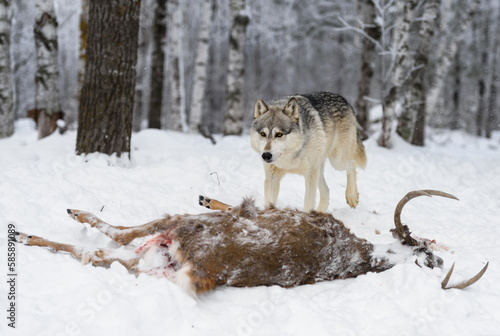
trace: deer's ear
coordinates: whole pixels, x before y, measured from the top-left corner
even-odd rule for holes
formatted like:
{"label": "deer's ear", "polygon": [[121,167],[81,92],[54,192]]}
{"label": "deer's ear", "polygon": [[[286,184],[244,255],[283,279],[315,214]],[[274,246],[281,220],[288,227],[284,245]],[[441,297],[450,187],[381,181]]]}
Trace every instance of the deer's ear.
{"label": "deer's ear", "polygon": [[268,107],[262,99],[258,99],[256,102],[255,107],[255,112],[254,117],[255,119],[259,117],[265,113],[269,111],[269,109]]}
{"label": "deer's ear", "polygon": [[299,108],[298,103],[295,97],[292,97],[288,102],[283,111],[284,114],[286,115],[295,122],[298,123],[299,119]]}

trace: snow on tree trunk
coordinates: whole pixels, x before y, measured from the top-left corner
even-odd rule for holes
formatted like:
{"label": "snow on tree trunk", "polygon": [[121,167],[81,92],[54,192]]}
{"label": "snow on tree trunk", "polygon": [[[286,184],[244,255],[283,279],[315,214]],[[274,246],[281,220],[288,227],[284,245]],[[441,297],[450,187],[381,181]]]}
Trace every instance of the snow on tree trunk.
{"label": "snow on tree trunk", "polygon": [[402,112],[398,120],[398,124],[396,132],[406,141],[416,145],[423,146],[424,144],[425,112],[426,108],[425,103],[426,92],[425,75],[428,65],[428,60],[431,44],[430,44],[439,15],[439,10],[440,0],[427,0],[424,9],[418,34],[418,44],[415,53],[414,70],[411,72],[408,85],[404,97]]}
{"label": "snow on tree trunk", "polygon": [[118,157],[123,153],[130,152],[130,144],[135,87],[139,21],[140,4],[139,0],[115,0],[111,1],[89,1],[89,24],[87,54],[84,82],[81,94],[76,149],[77,154],[85,154],[95,152],[110,154],[116,153]]}
{"label": "snow on tree trunk", "polygon": [[244,56],[245,48],[246,29],[250,21],[249,17],[245,10],[245,0],[230,0],[230,5],[232,21],[232,25],[230,29],[229,40],[229,52],[228,69],[226,87],[226,111],[224,121],[224,135],[239,135],[242,133],[244,112],[243,101],[244,97],[243,95],[245,68]]}
{"label": "snow on tree trunk", "polygon": [[408,42],[410,35],[410,26],[413,18],[415,6],[417,5],[417,0],[397,1],[398,10],[397,8],[398,13],[394,27],[392,73],[389,92],[384,98],[383,104],[382,133],[377,143],[382,147],[391,148],[392,146],[391,141],[392,123],[395,111],[395,106],[399,96],[399,90],[404,81],[405,70],[408,68],[409,48]]}
{"label": "snow on tree trunk", "polygon": [[166,34],[166,0],[157,0],[154,16],[153,31],[153,38],[152,69],[150,80],[150,87],[151,93],[150,97],[148,121],[148,128],[154,128],[161,129],[162,105],[164,74],[164,62],[165,58],[164,49],[164,45]]}
{"label": "snow on tree trunk", "polygon": [[191,105],[189,125],[191,132],[197,132],[202,120],[202,115],[205,98],[205,91],[207,79],[207,71],[209,52],[210,24],[213,8],[212,0],[202,0],[203,2],[200,15],[201,19],[199,30],[197,49],[194,70],[194,81]]}
{"label": "snow on tree trunk", "polygon": [[58,57],[57,22],[54,7],[54,0],[36,0],[35,5],[35,20],[34,31],[37,60],[37,68],[35,76],[35,102],[36,108],[39,112],[38,122],[39,138],[50,135],[51,131],[49,123],[49,118],[52,114],[60,111],[60,103],[58,86],[59,82]]}
{"label": "snow on tree trunk", "polygon": [[[437,64],[435,69],[435,73],[432,86],[427,97],[427,104],[428,114],[431,115],[437,113],[440,105],[440,101],[442,98],[442,93],[446,77],[451,67],[453,60],[458,49],[458,45],[463,40],[464,33],[476,11],[477,8],[481,1],[482,0],[473,0],[466,11],[465,17],[461,20],[459,25],[453,32],[452,36],[447,42],[443,41],[445,47],[439,49],[439,52],[437,56]],[[449,27],[442,27],[441,31],[445,32],[450,28]]]}
{"label": "snow on tree trunk", "polygon": [[0,0],[0,138],[8,137],[12,135],[14,130],[13,90],[11,70],[10,49],[11,16],[11,11],[10,0]]}

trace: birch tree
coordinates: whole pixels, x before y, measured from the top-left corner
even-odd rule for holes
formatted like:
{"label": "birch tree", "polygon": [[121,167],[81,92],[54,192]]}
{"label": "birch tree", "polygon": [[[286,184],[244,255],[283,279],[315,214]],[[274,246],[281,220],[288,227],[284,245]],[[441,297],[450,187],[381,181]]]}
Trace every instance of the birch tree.
{"label": "birch tree", "polygon": [[169,7],[170,23],[169,28],[170,37],[168,42],[169,48],[168,58],[169,68],[168,74],[171,90],[171,99],[166,119],[166,125],[168,129],[179,131],[188,131],[186,116],[186,103],[185,82],[184,63],[183,30],[183,14],[182,7],[183,1],[175,0],[169,0]]}
{"label": "birch tree", "polygon": [[0,138],[8,137],[12,135],[14,131],[13,92],[11,71],[10,48],[11,18],[11,7],[10,0],[0,0]]}
{"label": "birch tree", "polygon": [[162,105],[164,74],[164,67],[165,55],[164,51],[166,35],[166,10],[167,0],[157,0],[156,5],[153,24],[153,42],[152,65],[151,63],[152,70],[150,80],[150,88],[151,92],[150,97],[148,121],[148,128],[154,128],[161,129]]}
{"label": "birch tree", "polygon": [[415,55],[413,69],[410,74],[409,82],[404,97],[402,112],[398,120],[398,124],[396,132],[406,141],[416,145],[423,146],[424,142],[425,116],[426,109],[425,102],[426,93],[425,76],[428,66],[428,61],[431,44],[428,42],[432,40],[435,27],[439,17],[439,12],[440,0],[427,0],[425,3],[422,18],[418,20],[420,24],[418,35],[418,43],[415,49]]}
{"label": "birch tree", "polygon": [[76,150],[77,154],[85,154],[95,152],[110,154],[116,153],[118,157],[123,153],[130,152],[130,144],[134,98],[138,39],[140,0],[113,0],[111,1],[89,1],[89,24],[86,68],[80,103]]}
{"label": "birch tree", "polygon": [[245,45],[246,29],[250,21],[249,16],[245,10],[245,0],[230,0],[230,6],[232,22],[229,35],[229,53],[228,70],[226,86],[226,111],[224,121],[224,135],[239,135],[242,133],[244,112],[243,101],[243,90],[245,70],[244,54],[245,50]]}
{"label": "birch tree", "polygon": [[205,98],[205,91],[207,79],[207,71],[209,52],[210,24],[213,10],[213,0],[202,0],[201,12],[200,15],[201,20],[200,23],[194,71],[194,81],[192,97],[190,109],[190,118],[189,123],[191,132],[197,132],[201,123],[203,109]]}
{"label": "birch tree", "polygon": [[[458,46],[463,39],[464,33],[468,27],[471,20],[474,15],[481,0],[472,0],[465,11],[465,16],[459,20],[455,20],[459,22],[459,23],[455,29],[453,29],[453,34],[446,40],[441,42],[445,47],[440,48],[437,57],[437,63],[434,72],[435,73],[432,85],[427,96],[427,106],[429,115],[437,112],[436,109],[440,103],[443,89],[446,77],[449,71],[458,48]],[[451,28],[448,26],[440,28],[445,32],[446,32]]]}
{"label": "birch tree", "polygon": [[366,133],[369,129],[369,111],[367,98],[370,97],[370,89],[374,72],[375,61],[377,57],[376,50],[376,44],[373,42],[379,40],[381,36],[381,31],[380,26],[376,21],[376,15],[375,6],[372,0],[357,0],[357,11],[358,15],[362,21],[362,26],[361,28],[367,36],[372,39],[368,39],[363,36],[361,38],[362,49],[361,52],[361,74],[358,83],[358,96],[355,104],[358,122],[361,127]]}
{"label": "birch tree", "polygon": [[403,84],[405,77],[405,71],[408,67],[409,49],[410,26],[413,19],[415,7],[417,4],[417,0],[397,1],[397,12],[401,14],[396,17],[396,21],[394,26],[393,49],[393,59],[390,86],[389,91],[384,98],[383,105],[382,133],[378,141],[380,146],[388,148],[392,147],[391,141],[392,123],[395,112],[396,103],[399,97],[400,89]]}
{"label": "birch tree", "polygon": [[37,68],[35,76],[35,104],[39,114],[37,123],[39,132],[39,139],[48,136],[53,131],[50,126],[50,115],[60,112],[60,103],[58,86],[59,82],[58,57],[57,22],[54,7],[54,0],[36,0],[35,7],[35,20],[34,31],[37,60]]}

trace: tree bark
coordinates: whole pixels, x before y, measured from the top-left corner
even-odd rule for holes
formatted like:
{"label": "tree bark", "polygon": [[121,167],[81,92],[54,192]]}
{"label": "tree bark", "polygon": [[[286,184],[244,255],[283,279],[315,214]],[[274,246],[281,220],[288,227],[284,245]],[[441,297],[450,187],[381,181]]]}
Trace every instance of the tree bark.
{"label": "tree bark", "polygon": [[189,123],[191,132],[197,132],[201,123],[204,103],[205,99],[205,91],[207,79],[207,71],[209,52],[210,22],[212,18],[213,6],[213,0],[202,0],[203,2],[200,15],[201,19],[199,30],[198,43],[194,71],[194,81],[192,98],[190,112],[190,119]]}
{"label": "tree bark", "polygon": [[85,154],[95,152],[110,154],[116,153],[118,157],[123,153],[130,153],[130,144],[135,85],[138,38],[140,4],[138,0],[114,0],[112,1],[90,1],[89,12],[89,20],[88,43],[86,52],[87,59],[84,82],[81,95],[76,150],[77,154]]}
{"label": "tree bark", "polygon": [[488,24],[484,24],[483,29],[481,36],[481,61],[480,65],[481,71],[479,74],[478,87],[478,105],[476,113],[476,136],[482,136],[485,128],[484,120],[485,115],[486,101],[486,78],[488,71],[488,62],[489,40],[489,29]]}
{"label": "tree bark", "polygon": [[417,5],[417,0],[397,1],[399,15],[397,16],[394,28],[393,49],[393,67],[389,92],[384,98],[383,107],[382,133],[377,143],[383,147],[392,148],[391,138],[392,128],[392,123],[395,112],[395,106],[399,96],[399,90],[403,83],[404,79],[405,71],[408,67],[409,50],[409,46],[408,42],[410,34],[410,26],[413,19],[415,6]]}
{"label": "tree bark", "polygon": [[500,78],[498,66],[498,56],[497,54],[500,47],[500,9],[498,9],[497,19],[496,26],[496,31],[494,36],[491,72],[488,107],[487,111],[488,111],[485,131],[485,135],[487,138],[491,138],[491,134],[498,126],[497,96],[499,78]]}
{"label": "tree bark", "polygon": [[12,135],[14,130],[13,90],[11,69],[10,48],[11,16],[11,0],[0,0],[0,138],[8,137]]}
{"label": "tree bark", "polygon": [[35,76],[35,102],[36,108],[39,112],[38,122],[39,136],[40,139],[51,134],[54,130],[49,127],[49,123],[45,121],[49,120],[52,114],[60,112],[59,85],[58,54],[57,27],[57,21],[54,6],[54,0],[36,0],[35,7],[35,19],[34,32],[37,57],[37,68]]}
{"label": "tree bark", "polygon": [[[358,96],[355,104],[358,122],[363,131],[364,136],[366,139],[369,129],[369,109],[368,102],[366,98],[370,96],[370,89],[374,71],[374,62],[377,57],[376,50],[376,45],[370,40],[364,37],[360,37],[362,46],[361,55],[361,74],[358,83]],[[359,16],[363,23],[363,31],[374,40],[379,40],[381,36],[381,27],[375,22],[376,16],[375,7],[372,0],[358,0],[357,5],[357,11]]]}
{"label": "tree bark", "polygon": [[226,87],[226,111],[224,121],[224,135],[239,135],[242,133],[244,112],[243,101],[244,97],[243,95],[245,68],[245,59],[244,61],[245,47],[246,29],[250,21],[249,17],[245,11],[245,0],[230,0],[230,5],[232,20],[232,25],[230,29],[229,40],[229,60]]}
{"label": "tree bark", "polygon": [[166,119],[166,125],[168,129],[179,131],[187,131],[185,104],[184,69],[183,46],[183,20],[182,1],[176,0],[169,0],[169,12],[171,25],[169,27],[170,36],[169,41],[169,69],[168,73],[171,90],[171,100],[169,104],[169,110]]}
{"label": "tree bark", "polygon": [[150,80],[150,87],[151,91],[149,108],[148,123],[148,128],[154,128],[161,129],[162,105],[164,74],[164,63],[165,59],[164,48],[164,44],[166,36],[166,10],[167,0],[157,0],[156,3],[153,26],[153,42],[152,65],[152,70]]}
{"label": "tree bark", "polygon": [[406,141],[415,145],[424,146],[425,116],[425,98],[427,93],[427,89],[425,83],[425,76],[428,64],[428,58],[430,51],[430,44],[439,15],[440,0],[427,0],[423,12],[423,17],[420,23],[418,35],[418,44],[415,53],[414,69],[410,75],[408,87],[405,93],[402,112],[399,118],[396,132]]}
{"label": "tree bark", "polygon": [[454,74],[453,72],[454,79],[453,98],[452,96],[453,104],[451,116],[450,128],[453,130],[458,130],[460,127],[460,101],[462,81],[462,68],[460,56],[460,51],[457,51],[454,62]]}
{"label": "tree bark", "polygon": [[[452,38],[445,42],[446,47],[440,48],[441,53],[438,53],[434,79],[428,94],[427,97],[427,102],[428,114],[431,115],[438,112],[435,110],[439,107],[445,80],[449,71],[458,48],[459,43],[463,40],[464,33],[476,11],[481,0],[474,0],[470,4],[465,16],[460,22],[460,24],[457,29],[453,33]],[[442,27],[441,29],[445,31],[451,27]]]}

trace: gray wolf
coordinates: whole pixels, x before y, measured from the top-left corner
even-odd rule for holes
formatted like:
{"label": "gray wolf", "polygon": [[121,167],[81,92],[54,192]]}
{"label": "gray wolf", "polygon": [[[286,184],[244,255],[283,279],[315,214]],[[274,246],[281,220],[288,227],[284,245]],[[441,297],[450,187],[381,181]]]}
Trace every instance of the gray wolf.
{"label": "gray wolf", "polygon": [[277,200],[282,177],[287,173],[299,174],[305,176],[305,197],[303,211],[309,211],[315,208],[316,191],[319,187],[320,200],[317,210],[324,213],[327,209],[329,204],[329,190],[324,175],[324,164],[327,158],[335,169],[347,172],[346,202],[353,208],[357,206],[359,199],[356,180],[356,168],[364,168],[366,164],[366,156],[364,147],[357,133],[357,124],[353,109],[345,99],[339,95],[327,92],[316,92],[316,93],[288,96],[274,100],[267,104],[261,99],[256,101],[254,119],[251,128],[251,144],[254,150],[260,154],[264,163],[265,175],[265,185],[264,189],[266,204],[275,204]]}
{"label": "gray wolf", "polygon": [[[279,209],[272,206],[259,210],[251,199],[245,199],[240,206],[234,207],[200,196],[200,204],[214,210],[218,209],[223,211],[198,214],[168,215],[161,219],[134,227],[114,226],[106,223],[92,214],[78,210],[68,210],[69,216],[81,223],[86,223],[102,232],[120,245],[130,245],[124,248],[114,249],[84,248],[53,242],[37,236],[18,233],[16,241],[32,246],[45,246],[57,251],[69,252],[80,261],[98,266],[106,266],[117,260],[132,272],[141,272],[169,279],[194,296],[222,286],[246,287],[275,285],[289,287],[329,280],[351,278],[371,272],[382,272],[403,261],[409,261],[432,268],[442,267],[443,259],[434,255],[426,241],[418,241],[410,236],[408,227],[402,225],[399,216],[405,203],[414,197],[436,195],[455,198],[454,196],[433,190],[410,192],[396,207],[394,235],[399,241],[388,245],[374,245],[362,238],[356,236],[330,214],[315,212],[304,212],[293,209]],[[486,268],[468,282],[452,287],[464,288],[481,278]],[[154,235],[137,246],[129,244],[139,238]],[[443,282],[442,287],[446,288],[449,276]],[[400,241],[407,246],[402,247]]]}

